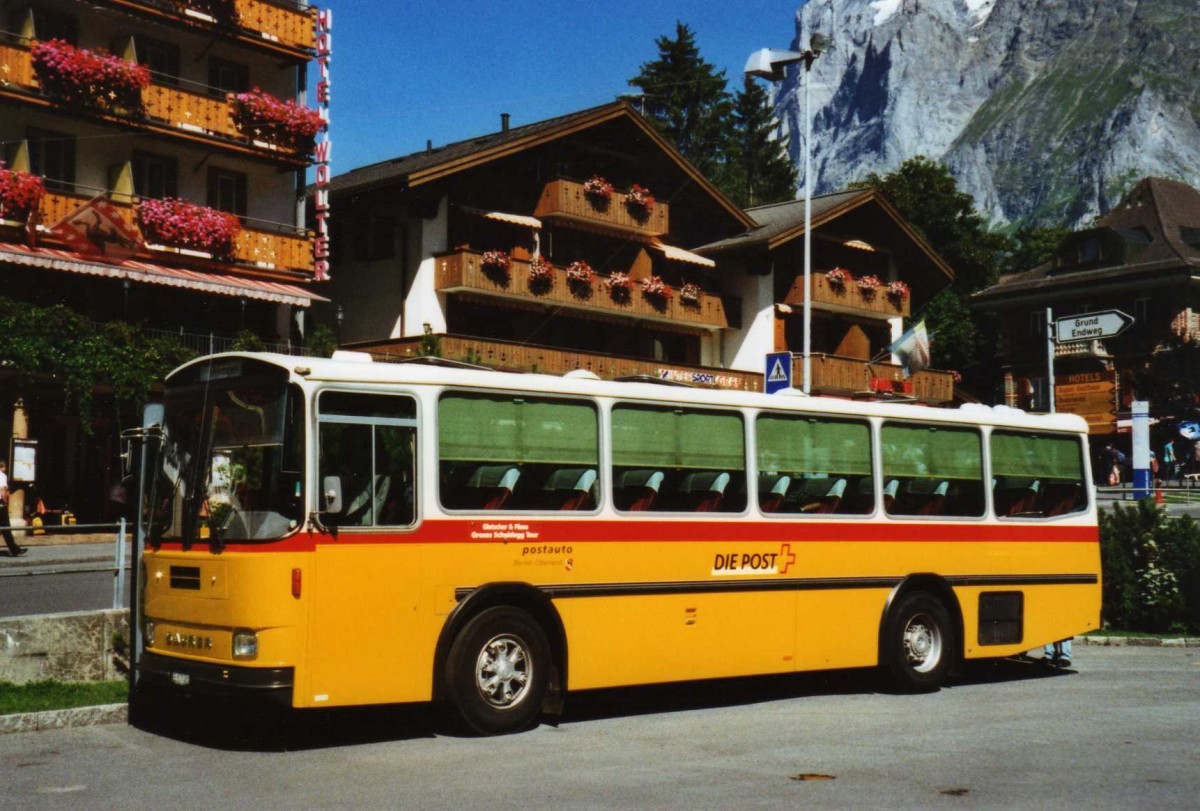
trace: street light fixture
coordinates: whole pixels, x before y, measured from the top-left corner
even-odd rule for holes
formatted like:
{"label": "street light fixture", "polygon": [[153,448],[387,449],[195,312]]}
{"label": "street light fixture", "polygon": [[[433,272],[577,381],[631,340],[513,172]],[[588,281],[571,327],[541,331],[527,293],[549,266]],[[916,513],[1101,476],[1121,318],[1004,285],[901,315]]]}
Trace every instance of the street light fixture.
{"label": "street light fixture", "polygon": [[808,50],[801,52],[767,49],[762,49],[752,54],[745,65],[744,73],[774,82],[782,81],[785,76],[784,69],[787,65],[804,62],[804,176],[805,180],[804,211],[804,271],[802,391],[807,395],[811,389],[811,192],[812,186],[810,141],[811,133],[810,92],[810,73],[813,62],[831,45],[830,38],[815,32],[811,37]]}

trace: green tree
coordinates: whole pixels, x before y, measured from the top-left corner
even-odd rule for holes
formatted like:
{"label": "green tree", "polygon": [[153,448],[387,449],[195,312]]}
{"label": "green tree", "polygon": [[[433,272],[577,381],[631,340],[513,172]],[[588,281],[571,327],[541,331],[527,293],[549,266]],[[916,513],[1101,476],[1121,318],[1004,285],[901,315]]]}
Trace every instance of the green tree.
{"label": "green tree", "polygon": [[955,280],[949,288],[932,298],[912,320],[925,319],[930,333],[934,367],[963,371],[966,388],[981,392],[989,390],[1000,377],[998,360],[992,348],[998,344],[998,328],[993,317],[971,310],[969,295],[994,283],[998,277],[1001,259],[1012,250],[1012,241],[1002,234],[988,230],[970,195],[960,191],[946,166],[920,155],[904,162],[896,171],[883,176],[872,173],[863,184],[879,190],[955,271]]}
{"label": "green tree", "polygon": [[759,83],[747,76],[742,89],[735,97],[733,112],[733,130],[727,144],[727,158],[717,179],[719,186],[741,207],[750,207],[795,199],[797,171],[781,140],[774,137],[779,124],[770,105],[768,96]]}
{"label": "green tree", "polygon": [[1067,228],[1060,226],[1023,226],[1014,235],[1012,248],[1002,261],[1001,273],[1005,274],[1018,273],[1030,270],[1043,264],[1052,258],[1059,244],[1070,232]]}
{"label": "green tree", "polygon": [[866,180],[864,185],[878,189],[946,260],[955,271],[954,289],[963,294],[969,294],[995,283],[998,273],[1000,257],[1011,251],[1011,240],[1002,234],[988,230],[982,218],[977,212],[971,195],[959,191],[955,180],[945,164],[936,163],[923,156],[917,156],[904,162],[897,170],[882,177],[873,173]]}
{"label": "green tree", "polygon": [[643,64],[638,75],[627,82],[643,91],[648,102],[644,108],[654,126],[673,143],[678,150],[707,177],[716,178],[726,158],[726,147],[731,130],[732,104],[724,71],[719,71],[700,56],[693,31],[688,25],[677,21],[675,39],[663,35],[655,40],[660,54],[658,59]]}
{"label": "green tree", "polygon": [[135,327],[120,321],[97,325],[67,307],[60,305],[44,308],[0,298],[0,334],[7,336],[0,348],[0,361],[15,377],[13,388],[20,390],[36,389],[34,382],[53,380],[63,385],[68,407],[73,405],[85,432],[90,431],[94,397],[98,388],[110,389],[118,408],[125,404],[140,407],[148,400],[151,388],[173,368],[195,355],[174,338],[151,338]]}

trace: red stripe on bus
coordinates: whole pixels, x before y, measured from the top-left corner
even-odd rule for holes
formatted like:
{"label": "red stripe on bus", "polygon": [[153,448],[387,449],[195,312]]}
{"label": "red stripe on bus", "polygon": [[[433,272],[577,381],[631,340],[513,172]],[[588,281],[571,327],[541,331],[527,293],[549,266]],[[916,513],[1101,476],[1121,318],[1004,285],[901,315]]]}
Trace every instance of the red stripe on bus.
{"label": "red stripe on bus", "polygon": [[[726,521],[632,520],[593,520],[563,521],[508,516],[491,519],[438,519],[425,521],[413,531],[389,532],[342,531],[337,534],[301,533],[283,541],[258,544],[233,543],[223,546],[228,552],[311,552],[318,545],[417,544],[503,544],[527,546],[558,545],[569,543],[704,543],[774,543],[782,541],[801,543],[857,543],[864,542],[907,543],[949,542],[962,543],[1098,543],[1098,530],[1096,526],[992,525],[929,523]],[[164,543],[161,548],[180,549],[179,542]],[[192,547],[207,546],[202,541]]]}

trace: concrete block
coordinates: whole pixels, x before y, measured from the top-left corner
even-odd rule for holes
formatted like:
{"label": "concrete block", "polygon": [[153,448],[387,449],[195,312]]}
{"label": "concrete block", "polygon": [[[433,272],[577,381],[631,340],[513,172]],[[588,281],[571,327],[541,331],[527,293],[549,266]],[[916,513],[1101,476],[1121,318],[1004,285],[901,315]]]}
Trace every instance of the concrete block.
{"label": "concrete block", "polygon": [[0,620],[0,680],[21,683],[51,679],[63,681],[98,681],[118,679],[124,675],[115,666],[114,634],[119,634],[124,641],[129,639],[128,610],[103,610],[4,618]]}

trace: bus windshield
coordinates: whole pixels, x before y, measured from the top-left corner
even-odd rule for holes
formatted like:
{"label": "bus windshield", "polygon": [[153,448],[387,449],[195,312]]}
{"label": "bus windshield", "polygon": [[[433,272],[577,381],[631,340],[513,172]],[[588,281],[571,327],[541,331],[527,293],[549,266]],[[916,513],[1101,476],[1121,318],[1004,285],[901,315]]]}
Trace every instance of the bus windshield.
{"label": "bus windshield", "polygon": [[228,359],[188,368],[168,381],[158,474],[151,489],[151,542],[176,541],[187,543],[208,540],[217,545],[231,541],[258,541],[279,539],[299,526],[302,516],[302,435],[298,392],[287,387],[285,370],[248,359]]}

